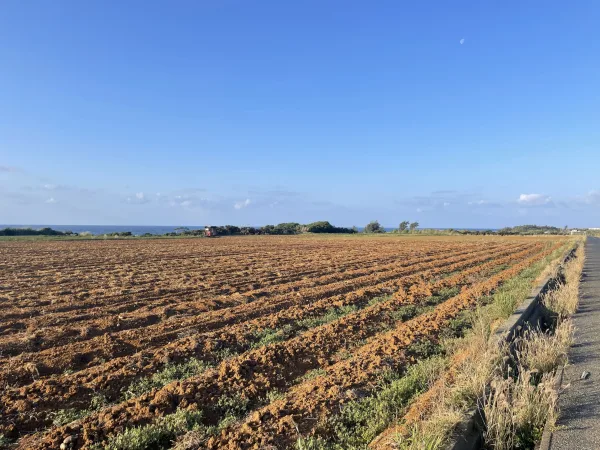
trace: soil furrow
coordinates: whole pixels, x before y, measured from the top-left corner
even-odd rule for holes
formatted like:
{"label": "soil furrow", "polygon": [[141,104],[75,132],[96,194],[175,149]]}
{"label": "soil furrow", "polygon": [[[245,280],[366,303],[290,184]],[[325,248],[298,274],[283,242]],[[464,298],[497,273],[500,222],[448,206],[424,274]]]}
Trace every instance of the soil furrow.
{"label": "soil furrow", "polygon": [[[233,359],[225,361],[216,370],[212,370],[200,377],[171,384],[160,390],[122,404],[85,419],[72,430],[58,429],[50,432],[44,442],[58,442],[61,436],[76,431],[81,438],[81,444],[101,440],[108,429],[117,431],[126,426],[146,423],[154,417],[174,412],[177,407],[185,408],[193,404],[204,411],[207,423],[217,423],[219,412],[210,406],[216,404],[219,397],[239,392],[255,402],[272,389],[287,389],[291,381],[314,367],[328,366],[327,359],[343,345],[343,341],[357,342],[382,330],[376,326],[382,319],[381,312],[385,310],[384,305],[375,305],[338,321],[318,328],[288,341],[253,350]],[[425,285],[407,294],[396,296],[394,300],[400,304],[430,295],[432,286]],[[504,276],[532,260],[540,258],[544,251],[522,263],[518,263],[511,269],[501,272]],[[489,280],[503,280],[497,274]],[[451,283],[454,281],[441,279],[440,283]],[[475,291],[471,288],[468,292],[483,292],[482,288]],[[391,301],[388,306],[393,308]]]}

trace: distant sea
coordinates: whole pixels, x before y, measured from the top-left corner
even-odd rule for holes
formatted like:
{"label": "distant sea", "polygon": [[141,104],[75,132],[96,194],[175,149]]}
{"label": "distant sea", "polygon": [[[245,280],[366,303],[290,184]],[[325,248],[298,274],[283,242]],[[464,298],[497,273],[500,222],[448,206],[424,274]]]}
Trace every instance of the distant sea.
{"label": "distant sea", "polygon": [[[174,230],[180,226],[150,226],[128,225],[38,225],[6,225],[0,224],[0,230],[7,227],[20,228],[26,228],[39,229],[47,227],[59,231],[70,231],[78,233],[88,232],[95,235],[107,234],[117,232],[125,232],[129,231],[135,235],[142,235],[146,233],[155,234],[163,234],[176,231]],[[496,228],[457,228],[458,229],[472,231],[483,231],[488,230],[497,231]],[[203,229],[205,226],[187,226],[190,230]],[[395,229],[387,227],[384,229],[389,232]],[[429,228],[439,230],[446,230],[449,228]],[[359,231],[362,231],[363,227],[358,227]]]}

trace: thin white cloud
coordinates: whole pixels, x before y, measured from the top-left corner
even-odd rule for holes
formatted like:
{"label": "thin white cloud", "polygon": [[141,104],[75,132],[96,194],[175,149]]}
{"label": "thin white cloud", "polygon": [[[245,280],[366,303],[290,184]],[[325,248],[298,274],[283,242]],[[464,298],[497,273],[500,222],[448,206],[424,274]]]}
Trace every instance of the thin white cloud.
{"label": "thin white cloud", "polygon": [[502,208],[503,204],[496,202],[492,202],[488,200],[482,199],[477,200],[469,201],[467,204],[469,207],[481,209],[498,208]]}
{"label": "thin white cloud", "polygon": [[59,184],[47,183],[42,186],[42,190],[43,189],[47,191],[74,191],[78,189],[76,188]]}
{"label": "thin white cloud", "polygon": [[465,38],[461,38],[459,42],[460,42],[461,45],[463,45],[465,41]]}
{"label": "thin white cloud", "polygon": [[551,197],[543,194],[531,193],[533,194],[520,194],[519,198],[517,201],[520,205],[527,206],[537,206],[550,205],[552,201]]}
{"label": "thin white cloud", "polygon": [[588,204],[600,204],[600,191],[598,190],[591,190],[586,194],[584,198],[584,202]]}
{"label": "thin white cloud", "polygon": [[131,196],[127,197],[126,200],[127,203],[136,204],[143,204],[147,203],[151,201],[151,199],[147,197],[144,193],[145,192],[138,192]]}
{"label": "thin white cloud", "polygon": [[401,198],[395,201],[395,204],[402,207],[409,206],[407,207],[418,208],[421,212],[439,210],[446,210],[450,207],[454,209],[464,207],[469,202],[476,200],[479,195],[478,193],[476,198],[474,193],[464,192],[453,190],[437,190],[427,194],[423,194],[410,197]]}
{"label": "thin white cloud", "polygon": [[56,201],[53,197],[49,198],[44,202],[48,204],[52,204],[56,203]]}
{"label": "thin white cloud", "polygon": [[13,173],[21,171],[18,168],[10,166],[0,165],[0,172],[9,173]]}
{"label": "thin white cloud", "polygon": [[251,204],[251,200],[248,198],[242,201],[235,202],[234,207],[235,209],[239,210],[245,208]]}

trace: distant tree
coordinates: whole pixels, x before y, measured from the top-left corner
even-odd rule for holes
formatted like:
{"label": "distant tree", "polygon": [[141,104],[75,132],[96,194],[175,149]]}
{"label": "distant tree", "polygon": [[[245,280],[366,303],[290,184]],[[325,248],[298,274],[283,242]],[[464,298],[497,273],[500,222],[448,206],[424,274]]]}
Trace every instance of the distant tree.
{"label": "distant tree", "polygon": [[273,225],[266,225],[260,228],[261,235],[262,234],[275,234],[275,226]]}
{"label": "distant tree", "polygon": [[504,235],[531,235],[546,234],[550,234],[554,235],[563,233],[565,231],[557,227],[549,226],[527,225],[520,225],[518,226],[510,227],[506,227],[499,230],[497,234]]}
{"label": "distant tree", "polygon": [[384,228],[380,225],[378,221],[372,221],[364,228],[364,232],[367,233],[383,233],[385,232]]}
{"label": "distant tree", "polygon": [[298,223],[280,223],[274,227],[274,234],[281,234],[285,235],[296,234],[300,232],[301,230],[301,225]]}
{"label": "distant tree", "polygon": [[241,227],[240,230],[240,234],[245,235],[253,235],[258,234],[258,230],[256,228],[252,227]]}
{"label": "distant tree", "polygon": [[308,224],[307,224],[305,228],[307,232],[314,233],[332,233],[335,227],[328,222],[329,221],[318,221]]}
{"label": "distant tree", "polygon": [[405,232],[407,229],[409,225],[409,221],[402,221],[399,226],[399,231],[401,232]]}
{"label": "distant tree", "polygon": [[414,223],[410,223],[409,228],[411,232],[415,231],[418,228],[419,224],[418,222],[412,222]]}
{"label": "distant tree", "polygon": [[225,230],[225,234],[229,235],[233,235],[241,233],[240,232],[240,228],[236,226],[230,225],[226,225],[223,227]]}
{"label": "distant tree", "polygon": [[133,236],[132,232],[130,231],[124,231],[122,232],[117,232],[107,233],[103,236],[116,237],[128,237]]}

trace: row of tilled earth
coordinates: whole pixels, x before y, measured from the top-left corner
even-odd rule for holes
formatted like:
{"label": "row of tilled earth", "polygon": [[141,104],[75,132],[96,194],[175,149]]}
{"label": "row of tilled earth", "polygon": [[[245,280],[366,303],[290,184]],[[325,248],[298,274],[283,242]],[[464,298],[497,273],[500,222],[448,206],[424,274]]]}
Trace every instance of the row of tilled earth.
{"label": "row of tilled earth", "polygon": [[[0,293],[3,304],[0,338],[0,433],[17,440],[22,448],[57,448],[69,435],[72,447],[84,447],[101,442],[129,427],[147,424],[183,408],[202,412],[205,425],[218,424],[226,412],[218,408],[219,399],[242,395],[248,416],[205,443],[210,448],[259,448],[270,444],[282,448],[292,444],[298,432],[308,432],[316,417],[333,412],[347,398],[342,394],[352,388],[367,392],[384,369],[411,364],[405,348],[421,339],[433,339],[451,318],[524,268],[550,253],[559,243],[527,239],[309,239],[264,237],[174,241],[14,242],[0,243]],[[131,384],[166,367],[195,357],[213,367],[200,374],[127,400],[121,395]],[[62,427],[51,427],[53,413],[58,409],[87,409],[93,396],[101,393],[112,405]],[[349,313],[321,326],[307,327],[307,320],[350,305]],[[286,330],[285,339],[256,347],[256,337],[266,330]],[[436,305],[429,304],[435,295],[459,287],[460,293]],[[429,306],[414,316],[393,314],[408,305]],[[314,369],[326,370],[324,375],[305,381],[301,378]],[[267,402],[268,392],[281,392],[283,399]],[[340,351],[351,354],[339,359]]]}

